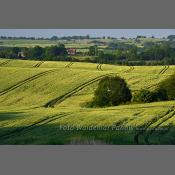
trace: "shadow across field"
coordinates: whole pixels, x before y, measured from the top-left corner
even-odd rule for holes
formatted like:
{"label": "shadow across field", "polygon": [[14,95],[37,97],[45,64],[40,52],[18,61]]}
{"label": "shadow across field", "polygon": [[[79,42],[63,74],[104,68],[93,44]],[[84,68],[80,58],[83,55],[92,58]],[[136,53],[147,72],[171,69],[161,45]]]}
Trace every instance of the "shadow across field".
{"label": "shadow across field", "polygon": [[12,120],[20,118],[24,116],[24,113],[22,112],[0,112],[0,122],[3,121],[8,120]]}
{"label": "shadow across field", "polygon": [[0,129],[1,134],[2,133],[7,133],[7,130],[16,130],[21,131],[10,137],[4,138],[5,137],[0,137],[0,145],[15,144],[20,145],[18,144],[27,145],[60,145],[64,144],[69,145],[107,145],[105,144],[110,145],[115,144],[120,145],[124,144],[129,145],[133,144],[133,133],[126,131],[110,131],[112,130],[104,131],[99,131],[79,130],[73,129],[67,130],[61,129],[59,125],[52,124],[48,124],[46,125],[40,125],[42,126],[32,128],[28,130],[22,130],[23,127],[13,127]]}
{"label": "shadow across field", "polygon": [[[23,127],[16,127],[4,128],[0,129],[0,133],[6,133],[11,130],[21,131],[11,136],[6,138],[0,137],[0,145],[6,145],[10,144],[23,145],[133,145],[138,144],[134,142],[134,137],[136,133],[135,131],[123,130],[87,130],[66,129],[62,129],[62,126],[54,124],[45,124],[47,125],[42,125],[38,127],[34,127],[23,131]],[[150,139],[150,144],[162,145],[163,144],[170,145],[174,145],[175,143],[175,137],[174,139],[175,131],[175,127],[171,125],[168,129],[161,129],[156,131],[151,135],[150,136],[149,141]],[[147,144],[147,143],[143,141],[144,142],[137,143],[141,145]]]}

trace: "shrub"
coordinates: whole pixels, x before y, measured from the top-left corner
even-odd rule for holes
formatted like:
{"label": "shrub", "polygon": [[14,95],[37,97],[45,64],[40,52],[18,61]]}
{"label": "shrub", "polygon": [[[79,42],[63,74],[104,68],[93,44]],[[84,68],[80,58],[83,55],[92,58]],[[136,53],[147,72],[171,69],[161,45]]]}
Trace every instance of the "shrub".
{"label": "shrub", "polygon": [[175,100],[175,74],[172,75],[168,78],[161,82],[158,87],[158,92],[160,92],[164,95],[164,99],[167,100]]}
{"label": "shrub", "polygon": [[91,103],[95,106],[114,106],[131,101],[132,96],[131,92],[126,83],[125,80],[117,76],[115,77],[113,77],[108,76],[104,78],[99,82],[98,87],[95,92],[95,96],[93,102]]}
{"label": "shrub", "polygon": [[134,94],[132,101],[135,102],[140,102],[147,103],[157,101],[157,93],[149,91],[150,90],[143,89],[139,91]]}
{"label": "shrub", "polygon": [[167,100],[167,95],[165,90],[160,88],[156,89],[158,90],[151,91],[144,89],[141,90],[134,94],[132,101],[135,102],[141,102],[146,103],[159,101],[163,101]]}
{"label": "shrub", "polygon": [[156,97],[156,101],[163,101],[168,100],[167,94],[165,90],[161,88],[157,87],[159,88],[154,92]]}

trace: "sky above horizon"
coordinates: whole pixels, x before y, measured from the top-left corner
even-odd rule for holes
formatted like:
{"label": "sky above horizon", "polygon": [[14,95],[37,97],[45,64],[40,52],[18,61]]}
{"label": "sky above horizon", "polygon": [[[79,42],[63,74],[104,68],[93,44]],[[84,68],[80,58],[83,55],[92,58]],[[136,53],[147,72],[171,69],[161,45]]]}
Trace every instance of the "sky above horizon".
{"label": "sky above horizon", "polygon": [[153,36],[160,38],[161,37],[166,37],[169,35],[175,35],[175,29],[0,29],[0,36],[8,36],[17,37],[21,36],[30,37],[51,37],[55,35],[59,37],[66,36],[76,36],[80,35],[83,36],[88,34],[92,37],[98,37],[107,36],[119,38],[122,37],[133,38],[137,36],[138,35],[143,35],[148,37]]}

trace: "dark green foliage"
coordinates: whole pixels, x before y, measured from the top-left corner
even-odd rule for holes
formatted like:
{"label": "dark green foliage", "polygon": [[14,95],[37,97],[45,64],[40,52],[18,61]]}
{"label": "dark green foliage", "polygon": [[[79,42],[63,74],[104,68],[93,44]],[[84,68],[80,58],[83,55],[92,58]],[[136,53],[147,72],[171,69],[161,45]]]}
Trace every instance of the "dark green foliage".
{"label": "dark green foliage", "polygon": [[137,55],[138,50],[136,46],[128,50],[127,54],[126,55],[128,60],[137,60],[138,54]]}
{"label": "dark green foliage", "polygon": [[54,59],[58,57],[56,56],[62,56],[67,55],[67,51],[64,45],[62,44],[61,44],[57,46],[46,47],[45,50],[45,57],[47,57],[51,59],[52,57]]}
{"label": "dark green foliage", "polygon": [[160,83],[158,89],[159,92],[163,92],[166,99],[169,100],[175,100],[175,74],[171,75],[171,76]]}
{"label": "dark green foliage", "polygon": [[21,50],[21,48],[17,47],[1,47],[0,50],[0,57],[3,58],[18,58],[18,52],[22,51]]}
{"label": "dark green foliage", "polygon": [[131,92],[128,87],[124,79],[123,79],[119,77],[112,77],[108,76],[104,78],[99,82],[98,87],[95,92],[95,96],[94,98],[93,105],[98,106],[114,106],[125,103],[130,101],[132,97]]}
{"label": "dark green foliage", "polygon": [[141,90],[137,92],[133,95],[133,97],[132,101],[134,102],[143,103],[147,103],[159,101],[164,101],[168,99],[167,96],[166,91],[163,89],[159,88],[156,90],[152,91],[144,89]]}
{"label": "dark green foliage", "polygon": [[150,90],[143,89],[139,91],[134,94],[132,101],[135,102],[140,102],[147,103],[157,101],[157,93],[149,91]]}
{"label": "dark green foliage", "polygon": [[5,58],[20,58],[20,55],[19,57],[18,52],[23,52],[26,59],[41,60],[60,60],[67,61],[71,60],[67,57],[67,49],[66,49],[64,44],[61,44],[53,46],[43,48],[39,46],[36,46],[32,48],[19,48],[15,47],[9,48],[11,47],[4,48],[0,48],[0,57]]}
{"label": "dark green foliage", "polygon": [[141,102],[146,103],[160,101],[171,100],[175,100],[175,74],[171,75],[171,76],[160,83],[155,91],[150,91],[145,89],[141,90],[138,92],[134,94],[132,101],[135,102]]}
{"label": "dark green foliage", "polygon": [[112,41],[114,42],[110,42],[108,45],[108,49],[116,50],[114,49],[121,50],[127,50],[133,47],[132,46],[132,45],[124,43],[116,42],[118,41]]}
{"label": "dark green foliage", "polygon": [[52,40],[57,40],[60,39],[56,36],[53,36],[49,39]]}
{"label": "dark green foliage", "polygon": [[175,53],[173,49],[173,48],[170,47],[170,44],[167,43],[163,43],[159,45],[154,45],[150,47],[146,47],[141,53],[140,55],[143,60],[162,60],[166,58],[170,58],[174,57],[174,53]]}
{"label": "dark green foliage", "polygon": [[159,88],[155,91],[154,92],[156,97],[156,101],[163,101],[168,100],[167,94],[165,90],[160,88]]}
{"label": "dark green foliage", "polygon": [[44,48],[40,47],[41,46],[37,46],[32,48],[23,50],[25,51],[24,55],[29,58],[34,59],[41,59],[44,55]]}
{"label": "dark green foliage", "polygon": [[[96,62],[104,64],[110,64],[129,65],[127,66],[136,65],[144,65],[148,66],[159,65],[175,65],[175,41],[165,41],[157,42],[151,41],[141,44],[145,47],[139,47],[135,44],[130,44],[122,43],[119,41],[115,40],[109,43],[107,48],[101,48],[97,46],[99,44],[105,45],[105,42],[101,42],[94,40],[90,42],[96,44],[96,45],[89,47],[89,50],[85,52],[78,51],[76,55],[86,56],[90,56],[94,59],[87,59],[86,62]],[[58,44],[60,45],[55,45],[48,47],[43,48],[39,46],[29,48],[15,47],[0,47],[0,58],[9,58],[11,59],[18,58],[20,59],[25,57],[25,59],[56,61],[67,61],[72,60],[68,54],[64,44]],[[58,36],[53,36],[50,40],[59,40]],[[21,57],[18,53],[22,51],[25,55]],[[82,61],[82,59],[76,60],[72,55],[72,59],[77,61]],[[75,40],[76,39],[84,39],[83,38],[75,36]],[[139,38],[135,38],[137,44],[140,40]],[[74,37],[69,37],[64,39],[70,39]],[[85,36],[86,39],[90,36]],[[87,47],[83,49],[88,49]]]}
{"label": "dark green foliage", "polygon": [[90,45],[88,54],[91,56],[97,56],[98,52],[98,47],[96,46],[91,46]]}
{"label": "dark green foliage", "polygon": [[115,63],[118,61],[118,57],[117,59],[116,55],[109,53],[105,53],[102,51],[100,51],[98,56],[97,61],[99,63],[104,63],[102,64],[107,63],[112,63],[110,64]]}

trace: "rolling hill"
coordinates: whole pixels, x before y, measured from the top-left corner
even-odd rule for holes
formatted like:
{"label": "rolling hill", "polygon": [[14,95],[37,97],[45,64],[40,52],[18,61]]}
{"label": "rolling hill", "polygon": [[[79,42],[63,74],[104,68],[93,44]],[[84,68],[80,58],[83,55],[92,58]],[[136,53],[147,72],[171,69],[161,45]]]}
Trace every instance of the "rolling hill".
{"label": "rolling hill", "polygon": [[[94,91],[100,79],[108,75],[118,75],[124,78],[133,92],[143,88],[154,89],[158,83],[169,76],[174,73],[175,66],[122,66],[90,63],[72,62],[60,62],[17,60],[0,59],[0,144],[175,144],[174,136],[175,132],[174,126],[175,122],[175,101],[158,102],[141,104],[128,104],[114,107],[98,108],[90,108],[86,106],[86,103],[92,100]],[[92,127],[96,127],[95,131],[89,128]]]}

